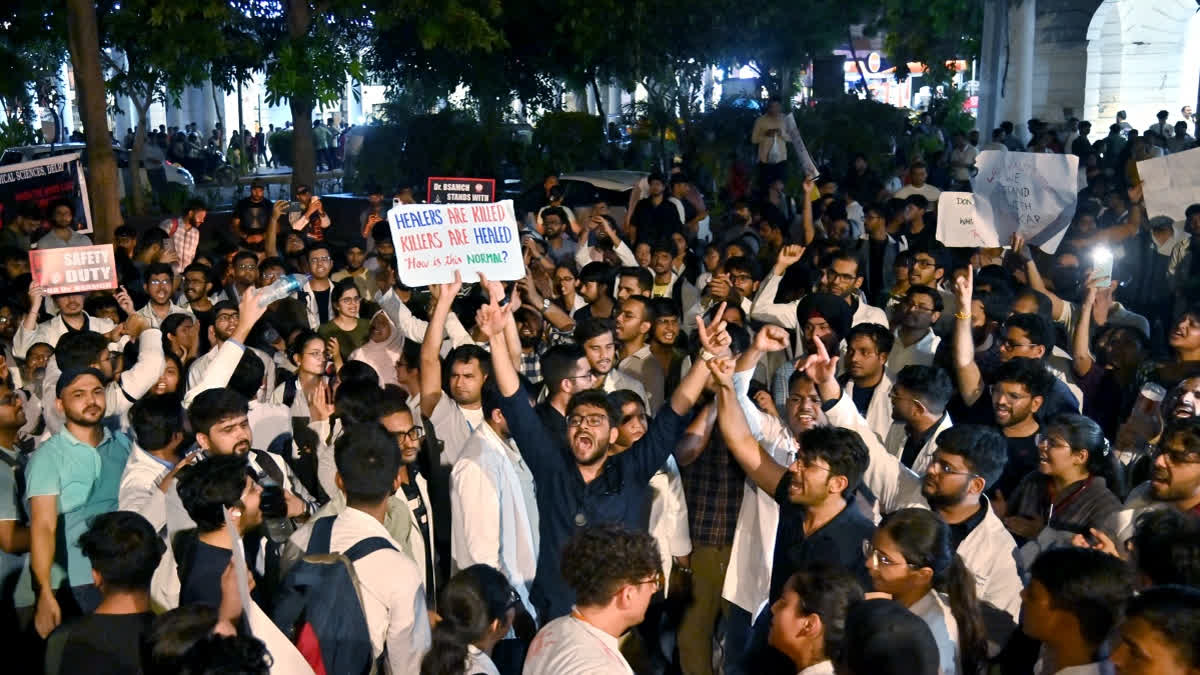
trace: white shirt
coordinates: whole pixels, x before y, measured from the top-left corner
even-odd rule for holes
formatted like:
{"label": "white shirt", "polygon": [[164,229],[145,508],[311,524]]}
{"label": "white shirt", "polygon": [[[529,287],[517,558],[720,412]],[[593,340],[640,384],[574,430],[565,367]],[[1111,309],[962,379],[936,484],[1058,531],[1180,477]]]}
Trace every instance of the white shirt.
{"label": "white shirt", "polygon": [[[215,366],[221,345],[215,346],[194,361],[188,369],[187,383],[187,390],[191,391],[200,385],[208,373],[209,369]],[[263,351],[254,347],[248,347],[262,360],[265,371],[265,392],[272,392],[276,388],[275,375],[276,367],[272,358]],[[223,369],[219,377],[224,377],[220,384],[215,386],[224,386],[232,376],[238,362],[233,360],[231,368]],[[241,356],[239,349],[238,360]],[[304,398],[301,394],[297,398]]]}
{"label": "white shirt", "polygon": [[[910,469],[919,476],[923,476],[937,447],[936,440],[941,433],[953,426],[950,415],[946,413],[935,428],[928,435],[925,442],[914,459]],[[895,424],[891,425],[884,442],[887,451],[898,459],[901,458],[909,437],[907,426],[902,420],[898,420]]]}
{"label": "white shirt", "polygon": [[136,314],[147,319],[151,328],[160,328],[163,320],[172,314],[183,314],[188,316],[195,320],[194,314],[189,310],[169,301],[167,313],[160,319],[158,315],[154,310],[151,302],[147,302],[143,307],[137,310]]}
{"label": "white shirt", "polygon": [[903,345],[898,329],[895,333],[896,338],[888,358],[886,368],[887,373],[894,378],[906,365],[932,365],[935,353],[942,339],[930,328],[922,338],[910,346]]}
{"label": "white shirt", "polygon": [[[688,513],[678,464],[673,456],[668,456],[667,461],[650,479],[650,492],[651,498],[649,524],[649,531],[658,544],[664,577],[669,579],[673,563],[673,558],[691,554],[692,547],[688,525]],[[663,587],[664,598],[668,596],[669,584]]]}
{"label": "white shirt", "polygon": [[957,675],[961,670],[960,659],[959,631],[947,599],[943,594],[935,590],[931,590],[908,609],[921,618],[930,627],[938,647],[940,662],[939,670],[941,675]]}
{"label": "white shirt", "polygon": [[269,447],[272,441],[282,434],[291,434],[293,430],[291,424],[291,412],[289,408],[281,404],[271,403],[264,403],[258,400],[250,400],[247,418],[251,428],[252,438],[251,443],[254,448],[265,449]]}
{"label": "white shirt", "polygon": [[935,207],[941,192],[941,190],[927,183],[918,188],[910,184],[904,186],[894,194],[894,198],[901,199],[905,199],[915,194],[919,194],[925,197],[929,202],[929,208],[931,209]]}
{"label": "white shirt", "polygon": [[800,671],[797,675],[835,675],[835,671],[831,660],[825,660],[808,667]]}
{"label": "white shirt", "polygon": [[872,323],[884,326],[885,328],[889,326],[887,315],[884,310],[867,303],[864,295],[859,290],[858,297],[858,305],[852,316],[851,327],[866,323]]}
{"label": "white shirt", "polygon": [[167,516],[166,495],[159,487],[159,481],[172,469],[135,443],[121,477],[118,498],[118,509],[135,512],[143,516],[157,532],[164,535],[167,525]]}
{"label": "white shirt", "polygon": [[485,422],[477,428],[466,443],[450,474],[452,527],[451,552],[454,569],[461,570],[475,564],[486,564],[502,572],[518,591],[528,611],[536,617],[529,595],[536,572],[539,543],[538,514],[532,474],[520,455]]}
{"label": "white shirt", "polygon": [[[396,550],[383,549],[369,554],[354,563],[374,658],[378,658],[386,644],[389,673],[419,675],[421,658],[431,645],[431,630],[428,622],[423,577],[414,562],[400,550],[401,546],[390,537],[383,524],[370,515],[353,508],[347,508],[333,523],[329,550],[344,552],[363,539],[380,536],[392,543]],[[296,532],[292,540],[302,550],[307,548],[311,529]]]}
{"label": "white shirt", "polygon": [[[865,417],[870,428],[881,442],[887,437],[892,426],[892,410],[890,395],[893,385],[893,379],[885,372],[873,391]],[[852,379],[847,381],[844,387],[847,394],[852,395],[854,388],[854,383]]]}
{"label": "white shirt", "polygon": [[[13,340],[13,353],[16,357],[24,359],[30,346],[37,343],[46,343],[52,347],[56,346],[59,339],[62,335],[70,331],[62,315],[57,313],[53,318],[38,324],[33,331],[26,331],[23,320],[19,322]],[[85,320],[85,327],[89,330],[103,334],[109,333],[115,326],[114,322],[101,317],[94,317],[81,313]]]}
{"label": "white shirt", "polygon": [[633,670],[620,652],[617,638],[572,615],[558,618],[546,624],[537,634],[530,645],[522,673],[526,675],[633,675]]}
{"label": "white shirt", "polygon": [[608,373],[601,388],[606,393],[611,393],[623,389],[631,390],[640,396],[643,402],[648,402],[648,396],[641,382],[632,376],[623,372],[614,366]]}
{"label": "white shirt", "polygon": [[441,455],[441,465],[452,466],[458,460],[467,441],[476,427],[483,423],[482,407],[478,409],[465,409],[455,402],[449,394],[443,391],[429,418],[439,439],[443,444],[443,451]]}
{"label": "white shirt", "polygon": [[499,671],[492,660],[489,655],[483,652],[473,645],[468,645],[468,655],[464,672],[465,675],[500,675]]}
{"label": "white shirt", "polygon": [[[164,366],[161,332],[156,329],[146,329],[139,337],[139,359],[133,367],[123,372],[117,379],[107,383],[105,387],[105,417],[118,417],[123,427],[127,422],[125,414],[132,406],[134,402],[143,396],[157,383]],[[52,434],[63,428],[64,418],[54,403],[57,399],[56,386],[61,374],[56,359],[50,358],[47,363],[40,399],[48,403],[41,408],[47,431]]]}

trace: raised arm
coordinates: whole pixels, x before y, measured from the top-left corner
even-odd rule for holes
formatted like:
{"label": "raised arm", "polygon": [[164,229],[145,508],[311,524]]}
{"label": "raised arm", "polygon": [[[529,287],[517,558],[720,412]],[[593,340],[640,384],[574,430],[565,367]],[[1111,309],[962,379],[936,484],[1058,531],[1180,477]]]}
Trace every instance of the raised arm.
{"label": "raised arm", "polygon": [[810,244],[815,237],[815,231],[812,206],[811,193],[815,184],[811,178],[807,178],[803,183],[802,208],[802,216],[804,239],[804,246]]}
{"label": "raised arm", "polygon": [[[420,365],[421,413],[425,418],[429,418],[443,394],[442,385],[440,350],[443,335],[452,304],[462,285],[461,275],[456,269],[453,282],[446,284],[434,284],[429,287],[435,299],[435,306],[427,325],[420,353]],[[498,353],[504,353],[503,345]]]}
{"label": "raised arm", "polygon": [[753,437],[739,404],[733,381],[734,364],[731,358],[713,358],[703,363],[711,372],[717,383],[717,418],[722,437],[731,454],[755,484],[766,493],[773,495],[787,469],[772,458]]}
{"label": "raised arm", "polygon": [[[492,355],[505,354],[508,350],[507,332],[510,323],[515,326],[513,315],[512,303],[503,307],[499,305],[500,297],[493,295],[488,302],[481,306],[476,315],[476,325],[489,339]],[[510,359],[493,358],[492,375],[502,396],[514,396],[520,387],[520,383],[516,367]],[[487,283],[481,274],[481,282]]]}
{"label": "raised arm", "polygon": [[704,407],[686,428],[684,436],[678,443],[674,452],[677,463],[681,466],[687,466],[696,461],[709,445],[716,420],[717,407],[713,402]]}
{"label": "raised arm", "polygon": [[1072,347],[1073,366],[1076,376],[1083,377],[1089,373],[1094,365],[1094,360],[1090,348],[1090,328],[1094,306],[1096,302],[1097,290],[1089,272],[1087,293],[1081,305]]}
{"label": "raised arm", "polygon": [[789,330],[795,330],[798,326],[795,310],[796,302],[782,303],[775,302],[782,277],[788,268],[799,261],[805,249],[798,245],[787,245],[782,248],[770,273],[763,281],[753,300],[750,316],[754,319],[776,323]]}
{"label": "raised arm", "polygon": [[1047,288],[1038,268],[1032,257],[1032,253],[1026,245],[1022,236],[1018,233],[1014,233],[1012,240],[1012,253],[1022,259],[1030,287],[1046,295],[1051,301],[1051,317],[1062,317],[1064,301],[1058,296]]}
{"label": "raised arm", "polygon": [[278,242],[279,221],[290,204],[287,200],[279,200],[274,203],[271,216],[269,219],[267,229],[265,235],[265,250],[268,257],[279,257]]}
{"label": "raised arm", "polygon": [[973,280],[970,273],[955,279],[955,295],[959,305],[959,313],[955,315],[955,321],[953,333],[953,352],[955,372],[959,391],[964,403],[969,406],[974,404],[982,393],[983,382],[980,370],[975,360],[971,314],[973,287]]}

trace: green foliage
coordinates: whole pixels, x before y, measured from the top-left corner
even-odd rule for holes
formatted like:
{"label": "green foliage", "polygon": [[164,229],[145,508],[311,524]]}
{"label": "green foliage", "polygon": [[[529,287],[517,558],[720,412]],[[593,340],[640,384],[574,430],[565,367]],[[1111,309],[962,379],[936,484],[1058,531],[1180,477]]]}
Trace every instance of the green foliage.
{"label": "green foliage", "polygon": [[533,154],[523,167],[526,179],[536,180],[547,171],[571,171],[608,168],[612,165],[604,128],[604,121],[599,117],[580,112],[545,113],[539,120],[533,132]]}
{"label": "green foliage", "polygon": [[293,162],[293,133],[289,128],[275,131],[267,136],[267,141],[272,157],[276,159],[280,165],[288,166],[292,166]]}
{"label": "green foliage", "polygon": [[883,103],[848,95],[840,98],[820,101],[815,106],[794,110],[797,123],[809,151],[818,166],[829,164],[836,175],[841,175],[847,170],[855,154],[860,152],[866,155],[870,164],[876,168],[889,167],[892,159],[889,149],[892,141],[904,133],[906,111]]}
{"label": "green foliage", "polygon": [[907,0],[879,0],[880,8],[875,21],[869,23],[864,33],[868,35],[885,32],[884,49],[890,61],[897,64],[897,77],[902,80],[908,77],[907,62],[923,63],[929,69],[926,74],[929,84],[949,82],[953,73],[945,65],[948,60],[978,58],[983,25],[983,3],[976,0],[924,0],[918,3]]}
{"label": "green foliage", "polygon": [[163,214],[176,214],[183,213],[187,203],[193,197],[185,186],[175,183],[168,183],[161,189],[156,191],[155,194],[158,210]]}
{"label": "green foliage", "polygon": [[949,90],[949,96],[932,98],[927,111],[931,114],[935,126],[943,128],[948,140],[954,133],[961,133],[966,134],[975,127],[975,118],[964,110],[964,106],[968,97],[966,90],[951,86]]}
{"label": "green foliage", "polygon": [[32,127],[17,119],[6,121],[0,121],[0,148],[7,148],[17,146],[37,144],[41,133],[36,132]]}
{"label": "green foliage", "polygon": [[725,176],[736,158],[748,163],[754,162],[756,148],[750,141],[750,132],[760,112],[747,105],[747,99],[722,101],[716,108],[691,120],[680,140],[680,148],[684,156],[711,176]]}

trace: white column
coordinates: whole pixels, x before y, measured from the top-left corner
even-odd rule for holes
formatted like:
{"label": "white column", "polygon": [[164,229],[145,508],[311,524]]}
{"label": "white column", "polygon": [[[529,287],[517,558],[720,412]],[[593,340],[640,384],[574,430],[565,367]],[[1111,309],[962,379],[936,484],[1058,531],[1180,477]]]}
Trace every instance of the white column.
{"label": "white column", "polygon": [[1007,93],[1002,110],[1002,120],[1007,120],[1013,123],[1016,135],[1028,142],[1025,122],[1032,117],[1032,109],[1034,58],[1034,49],[1036,38],[1036,0],[1022,0],[1019,5],[1009,7],[1009,42],[1010,46],[1007,85]]}

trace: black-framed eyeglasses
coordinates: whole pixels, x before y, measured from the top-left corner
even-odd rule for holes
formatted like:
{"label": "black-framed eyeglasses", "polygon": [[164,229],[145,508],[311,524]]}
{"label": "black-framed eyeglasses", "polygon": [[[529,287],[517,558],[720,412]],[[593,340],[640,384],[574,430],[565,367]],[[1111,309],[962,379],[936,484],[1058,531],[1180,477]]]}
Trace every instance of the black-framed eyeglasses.
{"label": "black-framed eyeglasses", "polygon": [[601,414],[577,415],[572,415],[567,418],[567,423],[568,427],[577,427],[585,425],[591,428],[596,428],[600,427],[608,422],[608,416]]}
{"label": "black-framed eyeglasses", "polygon": [[1200,452],[1188,451],[1181,452],[1168,450],[1160,444],[1148,444],[1148,449],[1152,457],[1156,458],[1163,454],[1172,465],[1195,464],[1200,463]]}
{"label": "black-framed eyeglasses", "polygon": [[421,441],[425,436],[425,431],[423,427],[419,426],[415,426],[405,431],[401,431],[394,433],[398,440],[407,438],[409,441],[417,442]]}
{"label": "black-framed eyeglasses", "polygon": [[948,464],[945,460],[935,458],[930,462],[928,469],[936,469],[937,474],[954,475],[960,475],[972,477],[978,474],[970,471],[961,471]]}

